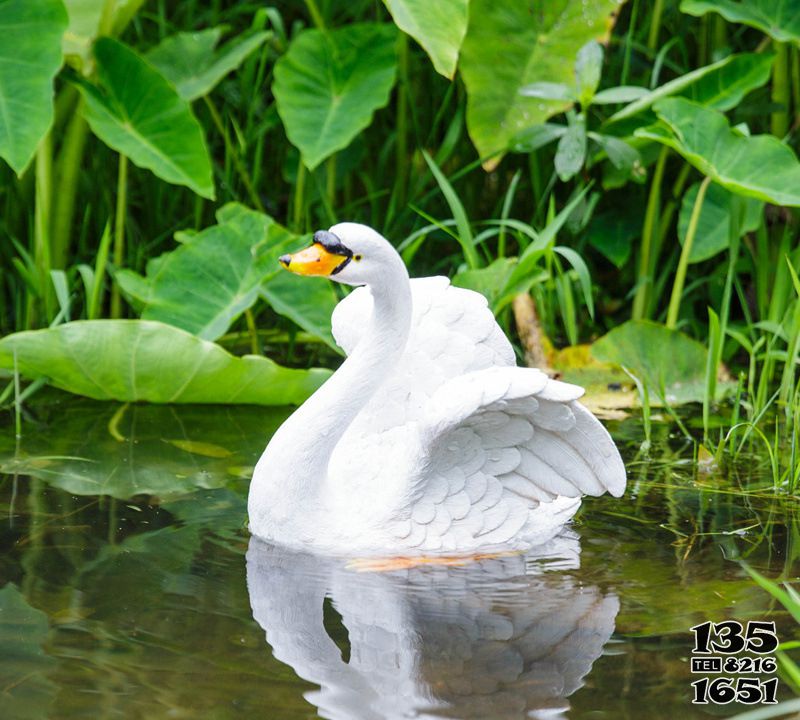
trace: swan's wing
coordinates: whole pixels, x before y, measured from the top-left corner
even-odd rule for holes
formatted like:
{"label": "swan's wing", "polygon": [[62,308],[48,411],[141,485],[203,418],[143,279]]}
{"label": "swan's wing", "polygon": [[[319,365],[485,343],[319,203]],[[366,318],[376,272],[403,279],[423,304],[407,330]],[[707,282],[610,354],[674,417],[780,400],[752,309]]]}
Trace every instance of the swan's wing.
{"label": "swan's wing", "polygon": [[403,544],[423,551],[456,549],[463,550],[537,536],[537,532],[554,530],[573,514],[581,495],[622,494],[626,483],[625,469],[615,444],[601,423],[577,401],[584,391],[576,386],[548,379],[543,372],[533,369],[500,367],[470,373],[447,382],[431,398],[420,426],[420,451],[404,517],[395,524],[394,533]]}
{"label": "swan's wing", "polygon": [[[513,348],[496,322],[485,298],[478,293],[452,286],[446,277],[411,279],[413,309],[410,333],[405,353],[394,371],[388,375],[383,385],[361,412],[351,432],[375,433],[420,419],[422,409],[435,392],[453,377],[495,366],[512,366],[516,363]],[[337,305],[332,316],[332,331],[337,342],[349,355],[360,340],[372,314],[372,295],[365,286],[355,290]]]}

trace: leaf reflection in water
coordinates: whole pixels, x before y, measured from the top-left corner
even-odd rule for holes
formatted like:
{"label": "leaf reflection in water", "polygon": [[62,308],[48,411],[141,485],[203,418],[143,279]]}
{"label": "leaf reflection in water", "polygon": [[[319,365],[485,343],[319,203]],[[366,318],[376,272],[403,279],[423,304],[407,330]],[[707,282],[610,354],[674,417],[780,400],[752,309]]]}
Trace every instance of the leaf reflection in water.
{"label": "leaf reflection in water", "polygon": [[[321,687],[305,695],[322,717],[345,720],[412,717],[485,718],[557,717],[570,707],[566,699],[579,688],[613,632],[620,603],[616,595],[580,583],[568,572],[578,568],[580,548],[577,537],[569,531],[527,554],[485,559],[462,567],[425,565],[394,572],[354,572],[345,561],[291,552],[251,538],[247,558],[247,578],[253,616],[264,630],[275,657],[292,667],[299,676]],[[349,635],[349,662],[326,629],[322,607],[329,596]]]}

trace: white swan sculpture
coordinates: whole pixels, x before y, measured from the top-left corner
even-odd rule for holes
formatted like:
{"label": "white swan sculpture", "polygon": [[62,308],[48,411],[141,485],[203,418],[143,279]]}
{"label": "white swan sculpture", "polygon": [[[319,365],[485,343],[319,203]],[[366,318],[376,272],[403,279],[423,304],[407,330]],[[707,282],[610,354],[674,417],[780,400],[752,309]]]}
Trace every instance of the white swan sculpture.
{"label": "white swan sculpture", "polygon": [[468,555],[502,550],[523,550],[551,539],[577,511],[582,494],[621,496],[626,484],[625,468],[614,443],[601,423],[578,402],[582,388],[549,379],[540,370],[516,367],[514,352],[480,294],[451,286],[445,276],[410,280],[402,259],[387,240],[366,225],[342,223],[316,233],[311,247],[279,260],[292,273],[327,277],[359,288],[338,304],[332,316],[333,335],[348,357],[334,375],[288,419],[273,436],[255,468],[248,501],[250,532],[268,541],[329,554],[362,555]]}

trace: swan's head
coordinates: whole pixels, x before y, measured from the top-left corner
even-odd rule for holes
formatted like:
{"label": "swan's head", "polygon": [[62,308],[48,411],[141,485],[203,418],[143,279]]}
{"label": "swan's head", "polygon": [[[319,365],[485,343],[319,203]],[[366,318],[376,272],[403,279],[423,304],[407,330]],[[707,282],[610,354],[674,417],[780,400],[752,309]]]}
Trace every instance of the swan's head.
{"label": "swan's head", "polygon": [[287,269],[299,275],[328,277],[329,279],[351,285],[369,285],[378,283],[386,271],[399,265],[405,271],[402,261],[396,251],[387,240],[370,227],[361,224],[345,222],[332,226],[329,231],[322,230],[315,232],[311,246],[297,253],[284,255],[279,258],[280,263]]}

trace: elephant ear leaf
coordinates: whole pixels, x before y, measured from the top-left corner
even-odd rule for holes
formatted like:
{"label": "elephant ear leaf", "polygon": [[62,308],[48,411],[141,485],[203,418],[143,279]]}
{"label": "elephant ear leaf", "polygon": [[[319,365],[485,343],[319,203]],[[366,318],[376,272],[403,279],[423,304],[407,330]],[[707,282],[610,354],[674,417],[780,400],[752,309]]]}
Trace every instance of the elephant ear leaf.
{"label": "elephant ear leaf", "polygon": [[0,3],[0,155],[18,175],[22,174],[29,164],[40,142],[48,131],[53,121],[53,80],[62,64],[61,38],[67,26],[68,18],[61,0],[6,0]]}
{"label": "elephant ear leaf", "polygon": [[216,27],[197,32],[178,33],[167,38],[147,53],[146,59],[160,71],[174,86],[182,98],[190,102],[209,93],[226,75],[235,69],[270,36],[269,32],[259,32],[232,39],[221,47],[217,47],[224,28]]}
{"label": "elephant ear leaf", "polygon": [[14,333],[0,339],[0,368],[16,368],[24,377],[47,378],[51,384],[67,391],[99,400],[140,401],[159,403],[203,403],[279,405],[302,403],[331,374],[328,370],[314,368],[306,370],[285,368],[265,357],[250,355],[237,358],[219,346],[164,323],[142,320],[92,320],[71,322],[47,329]]}
{"label": "elephant ear leaf", "polygon": [[416,40],[428,54],[437,72],[451,80],[455,72],[460,48],[467,30],[468,16],[468,0],[440,0],[433,2],[426,0],[383,0],[397,26]]}
{"label": "elephant ear leaf", "polygon": [[791,149],[773,136],[764,135],[745,137],[731,129],[726,118],[722,113],[682,98],[666,98],[653,105],[660,123],[635,130],[635,136],[656,141],[674,149],[701,172],[733,193],[784,206],[800,206],[800,164]]}
{"label": "elephant ear leaf", "polygon": [[161,74],[132,49],[115,40],[106,37],[96,40],[94,52],[100,84],[96,86],[80,80],[79,87],[86,101],[86,118],[93,132],[108,145],[127,157],[138,166],[148,169],[167,182],[188,187],[201,196],[214,199],[211,162],[201,127],[187,103]]}
{"label": "elephant ear leaf", "polygon": [[387,104],[397,73],[396,28],[391,24],[355,24],[326,32],[314,29],[304,31],[293,40],[288,50],[276,63],[273,90],[279,114],[284,124],[289,139],[300,151],[305,165],[312,170],[332,154],[344,148],[371,122],[374,112]]}

